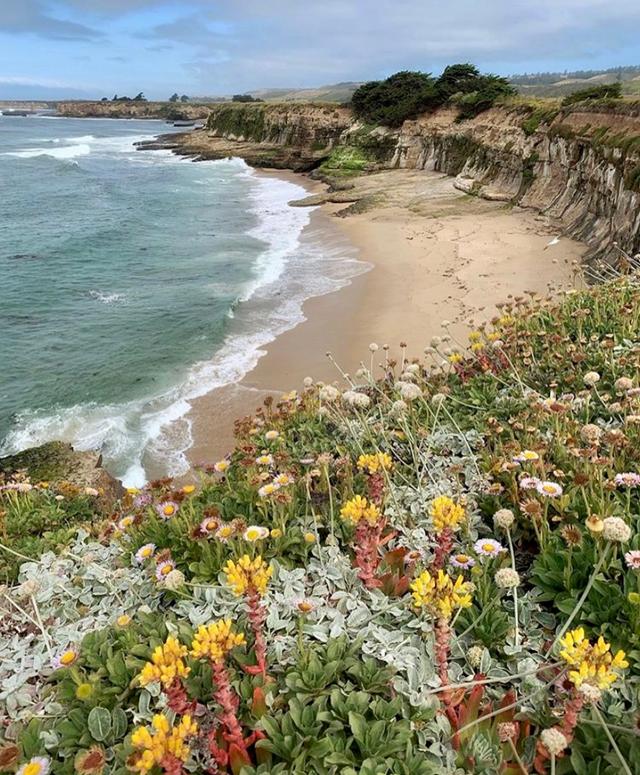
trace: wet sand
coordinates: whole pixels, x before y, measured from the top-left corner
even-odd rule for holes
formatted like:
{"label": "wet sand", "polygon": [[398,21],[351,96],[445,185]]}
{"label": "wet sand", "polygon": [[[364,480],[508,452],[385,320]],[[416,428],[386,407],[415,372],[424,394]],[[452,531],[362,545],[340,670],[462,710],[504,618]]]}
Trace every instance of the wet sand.
{"label": "wet sand", "polygon": [[[335,217],[346,205],[324,204],[312,213],[310,228],[327,230],[328,238],[338,230],[358,248],[360,260],[371,264],[371,270],[353,278],[349,285],[331,294],[307,300],[303,307],[306,320],[277,338],[267,348],[267,352],[239,384],[219,388],[195,401],[190,415],[194,444],[187,454],[192,462],[217,460],[232,448],[234,419],[250,414],[267,396],[299,388],[306,376],[327,382],[340,378],[326,354],[329,350],[345,372],[355,373],[362,361],[370,362],[369,343],[388,344],[392,353],[398,353],[400,342],[407,342],[409,354],[420,354],[433,335],[441,333],[441,321],[451,321],[451,331],[465,340],[468,323],[488,319],[496,313],[495,304],[526,291],[545,292],[549,289],[574,285],[574,263],[586,249],[581,243],[562,237],[555,245],[547,244],[561,233],[541,215],[463,194],[454,188],[452,177],[423,171],[391,170],[360,178],[355,182],[359,190],[375,197],[376,204],[365,212]],[[313,192],[324,191],[323,186],[297,174],[289,177]]]}

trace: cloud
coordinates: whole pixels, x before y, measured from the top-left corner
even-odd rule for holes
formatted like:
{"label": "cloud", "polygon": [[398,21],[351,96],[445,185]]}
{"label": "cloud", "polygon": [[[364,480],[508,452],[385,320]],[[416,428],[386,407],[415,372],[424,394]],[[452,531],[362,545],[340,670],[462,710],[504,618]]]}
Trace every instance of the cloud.
{"label": "cloud", "polygon": [[[189,93],[220,94],[271,86],[314,86],[333,82],[383,77],[401,68],[438,72],[450,62],[474,61],[483,69],[507,74],[532,69],[571,69],[639,62],[640,0],[447,0],[322,0],[313,3],[299,0],[81,0],[0,0],[0,31],[10,32],[17,41],[24,34],[71,42],[105,40],[117,46],[110,53],[126,52],[130,62],[130,82],[142,81],[162,93],[168,82]],[[95,82],[106,83],[123,69],[105,56]],[[51,61],[53,71],[69,74],[74,54]],[[25,46],[24,65],[27,70],[29,47]],[[161,58],[149,54],[170,52]]]}
{"label": "cloud", "polygon": [[[169,43],[190,54],[183,60],[186,71],[201,82],[198,87],[221,90],[246,89],[269,85],[312,85],[335,80],[356,80],[378,77],[406,68],[436,71],[454,61],[477,61],[484,67],[512,73],[536,61],[553,60],[588,67],[588,59],[595,54],[610,54],[612,61],[623,50],[635,45],[640,18],[639,0],[538,0],[535,4],[528,0],[450,0],[446,4],[438,0],[325,0],[314,4],[291,0],[191,0],[182,13],[141,32],[141,36]],[[152,0],[132,0],[131,8],[154,7]],[[102,0],[89,0],[99,6]]]}
{"label": "cloud", "polygon": [[45,5],[39,0],[3,0],[0,9],[0,32],[33,34],[45,38],[66,41],[86,41],[95,40],[104,36],[102,32],[75,21],[56,17],[46,12]]}

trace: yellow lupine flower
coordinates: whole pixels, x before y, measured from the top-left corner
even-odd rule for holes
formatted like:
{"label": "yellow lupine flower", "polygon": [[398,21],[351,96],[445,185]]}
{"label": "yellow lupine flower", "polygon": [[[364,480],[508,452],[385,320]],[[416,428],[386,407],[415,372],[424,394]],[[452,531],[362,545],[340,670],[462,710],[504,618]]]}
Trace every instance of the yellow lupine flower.
{"label": "yellow lupine flower", "polygon": [[585,683],[594,685],[601,689],[608,689],[620,677],[616,671],[628,667],[625,652],[620,650],[612,656],[610,644],[600,636],[595,644],[591,644],[585,636],[584,628],[580,627],[566,633],[560,641],[562,648],[559,656],[573,669],[569,671],[568,676],[574,686],[579,687]]}
{"label": "yellow lupine flower", "polygon": [[272,575],[272,569],[262,558],[260,554],[252,560],[246,553],[237,561],[229,560],[223,568],[228,582],[236,596],[241,596],[247,592],[256,591],[261,597],[265,594],[267,586]]}
{"label": "yellow lupine flower", "polygon": [[171,727],[166,717],[157,713],[153,718],[151,727],[139,727],[134,730],[131,736],[131,742],[135,749],[140,749],[134,758],[130,768],[144,775],[155,767],[160,765],[167,755],[171,755],[185,763],[191,753],[186,740],[197,733],[197,725],[191,718],[189,714],[184,715],[176,726]]}
{"label": "yellow lupine flower", "polygon": [[187,654],[187,648],[181,644],[175,637],[169,636],[164,644],[155,648],[152,655],[151,661],[146,663],[139,675],[140,686],[144,686],[157,680],[165,687],[170,686],[176,678],[185,678],[190,673],[190,668],[185,664],[184,659]]}
{"label": "yellow lupine flower", "polygon": [[450,576],[442,570],[439,570],[436,577],[426,570],[410,584],[414,606],[419,609],[425,608],[432,616],[450,621],[455,608],[467,608],[471,606],[472,600],[472,585],[464,580],[463,576],[459,575],[454,582]]}
{"label": "yellow lupine flower", "polygon": [[429,512],[432,519],[433,525],[436,533],[440,533],[446,528],[456,530],[465,517],[465,512],[464,507],[456,503],[453,499],[448,496],[439,496],[432,501]]}
{"label": "yellow lupine flower", "polygon": [[368,471],[369,474],[374,474],[381,470],[389,471],[393,466],[393,462],[391,456],[387,453],[378,452],[374,454],[364,454],[359,456],[357,463],[358,468]]}
{"label": "yellow lupine flower", "polygon": [[375,504],[371,503],[364,497],[357,495],[345,503],[341,510],[341,514],[342,518],[355,524],[363,520],[372,525],[376,523],[381,517],[381,513]]}
{"label": "yellow lupine flower", "polygon": [[191,655],[196,658],[206,658],[214,662],[222,662],[227,653],[237,646],[245,644],[245,636],[241,633],[233,633],[232,624],[230,619],[217,620],[207,625],[200,625],[192,642]]}

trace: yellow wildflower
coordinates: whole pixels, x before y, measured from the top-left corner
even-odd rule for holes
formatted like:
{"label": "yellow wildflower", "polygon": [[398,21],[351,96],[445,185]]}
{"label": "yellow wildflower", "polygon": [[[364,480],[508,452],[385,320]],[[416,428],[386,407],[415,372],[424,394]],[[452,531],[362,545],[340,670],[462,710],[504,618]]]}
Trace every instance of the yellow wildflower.
{"label": "yellow wildflower", "polygon": [[75,691],[76,698],[82,701],[87,701],[92,697],[94,692],[93,688],[91,684],[86,682],[78,685]]}
{"label": "yellow wildflower", "polygon": [[482,333],[478,330],[474,330],[469,333],[469,337],[468,337],[471,342],[475,342],[479,341],[482,337]]}
{"label": "yellow wildflower", "polygon": [[461,353],[455,352],[448,356],[448,361],[453,364],[460,363],[463,359],[463,357]]}
{"label": "yellow wildflower", "polygon": [[196,489],[194,485],[186,485],[182,487],[182,492],[186,494],[192,494],[195,490]]}
{"label": "yellow wildflower", "polygon": [[439,570],[436,577],[426,570],[411,583],[410,587],[412,591],[413,603],[417,609],[425,608],[432,616],[450,621],[455,608],[467,608],[471,606],[472,598],[471,594],[473,587],[469,582],[465,582],[463,576],[459,575],[454,582],[444,570]]}
{"label": "yellow wildflower", "polygon": [[465,512],[464,507],[456,503],[453,499],[448,496],[439,496],[432,501],[429,512],[432,519],[433,525],[436,533],[440,533],[446,528],[456,530],[465,517]]}
{"label": "yellow wildflower", "polygon": [[376,523],[381,517],[380,511],[374,503],[370,504],[366,498],[359,495],[357,495],[345,503],[340,512],[343,519],[356,524],[363,520],[372,525]]}
{"label": "yellow wildflower", "polygon": [[360,455],[357,462],[358,468],[368,471],[369,474],[374,474],[381,470],[388,471],[393,467],[393,462],[391,456],[387,453],[377,452],[379,453],[372,454]]}
{"label": "yellow wildflower", "polygon": [[484,348],[484,344],[481,342],[473,342],[470,347],[471,351],[474,352],[481,352]]}
{"label": "yellow wildflower", "polygon": [[200,625],[192,642],[191,655],[196,658],[206,658],[214,662],[222,662],[224,658],[232,649],[245,643],[245,636],[241,633],[233,633],[232,624],[230,619],[217,620],[207,625]]}
{"label": "yellow wildflower", "polygon": [[184,658],[187,654],[187,648],[181,644],[174,636],[169,636],[164,644],[155,648],[150,661],[146,663],[139,675],[140,686],[144,686],[157,680],[165,687],[170,686],[176,678],[185,678],[189,673],[191,669],[185,665]]}
{"label": "yellow wildflower", "polygon": [[260,554],[252,560],[246,553],[236,562],[230,559],[223,568],[228,582],[236,596],[240,596],[246,593],[256,591],[261,597],[265,594],[268,583],[272,575],[272,569],[262,558]]}
{"label": "yellow wildflower", "polygon": [[580,627],[566,633],[560,642],[563,648],[560,652],[560,657],[573,669],[569,670],[568,677],[577,689],[584,683],[596,686],[600,689],[608,689],[620,677],[616,671],[628,667],[625,652],[620,650],[612,656],[610,644],[600,636],[594,645],[585,636],[584,629]]}
{"label": "yellow wildflower", "polygon": [[186,740],[197,733],[197,726],[189,714],[184,715],[176,726],[171,727],[166,717],[157,713],[153,718],[151,727],[136,727],[131,736],[131,743],[135,749],[139,749],[134,758],[130,768],[144,775],[157,766],[161,765],[166,756],[172,756],[185,763],[191,753]]}
{"label": "yellow wildflower", "polygon": [[305,532],[303,537],[304,537],[305,542],[310,544],[315,543],[316,539],[315,533],[311,532]]}

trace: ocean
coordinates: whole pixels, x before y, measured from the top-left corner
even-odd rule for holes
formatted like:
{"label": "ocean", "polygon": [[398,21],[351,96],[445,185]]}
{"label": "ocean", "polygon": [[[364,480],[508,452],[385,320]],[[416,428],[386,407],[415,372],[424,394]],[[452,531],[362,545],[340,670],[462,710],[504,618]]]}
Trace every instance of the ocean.
{"label": "ocean", "polygon": [[133,143],[170,130],[159,121],[0,116],[0,457],[52,440],[70,441],[78,449],[101,449],[105,467],[131,487],[144,484],[150,471],[179,476],[189,468],[185,454],[191,444],[190,401],[220,386],[239,380],[254,367],[269,341],[303,320],[303,300],[338,289],[365,268],[347,242],[310,223],[311,209],[288,207],[288,201],[305,196],[304,188],[287,180],[257,174],[239,159],[194,163],[165,151],[136,151]]}

